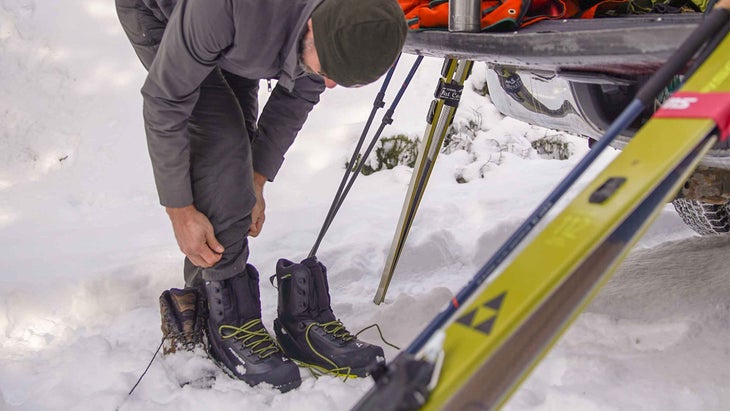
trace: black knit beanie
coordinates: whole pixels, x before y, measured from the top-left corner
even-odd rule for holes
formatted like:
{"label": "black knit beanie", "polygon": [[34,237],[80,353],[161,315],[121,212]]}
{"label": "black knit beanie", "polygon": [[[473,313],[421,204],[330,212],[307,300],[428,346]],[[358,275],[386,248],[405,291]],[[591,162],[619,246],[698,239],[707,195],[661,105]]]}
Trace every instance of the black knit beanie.
{"label": "black knit beanie", "polygon": [[321,66],[322,73],[335,82],[346,87],[371,83],[384,74],[400,54],[406,35],[407,27],[403,12],[396,0],[324,0],[315,10],[312,15],[312,24],[315,46]]}

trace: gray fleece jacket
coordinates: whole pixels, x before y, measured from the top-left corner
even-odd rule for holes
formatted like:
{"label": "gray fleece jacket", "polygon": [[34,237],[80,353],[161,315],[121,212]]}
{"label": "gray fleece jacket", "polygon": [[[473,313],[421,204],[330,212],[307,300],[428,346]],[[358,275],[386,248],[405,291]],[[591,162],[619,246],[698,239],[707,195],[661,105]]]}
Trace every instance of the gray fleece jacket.
{"label": "gray fleece jacket", "polygon": [[254,170],[273,180],[283,161],[284,155],[325,88],[323,81],[315,76],[306,76],[299,66],[298,47],[309,17],[321,0],[143,0],[159,20],[166,23],[166,29],[155,58],[142,89],[144,100],[143,111],[150,155],[161,204],[168,207],[182,207],[193,203],[189,169],[190,165],[187,123],[198,98],[200,84],[215,67],[249,79],[278,79],[278,83],[261,113],[258,124],[259,132],[254,141],[252,149]]}

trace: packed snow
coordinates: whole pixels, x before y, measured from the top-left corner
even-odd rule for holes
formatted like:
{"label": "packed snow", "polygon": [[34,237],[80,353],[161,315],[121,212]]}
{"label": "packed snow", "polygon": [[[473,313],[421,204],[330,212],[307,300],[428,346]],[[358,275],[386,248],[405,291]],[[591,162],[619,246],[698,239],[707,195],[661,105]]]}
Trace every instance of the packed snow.
{"label": "packed snow", "polygon": [[[345,410],[373,385],[370,379],[315,378],[302,369],[303,386],[284,395],[267,386],[252,387],[223,375],[209,360],[193,355],[158,356],[133,394],[127,395],[152,356],[161,338],[157,298],[164,289],[182,286],[182,260],[165,213],[157,200],[142,126],[140,87],[146,75],[118,24],[112,0],[0,0],[0,8],[0,308],[0,410]],[[359,178],[319,249],[319,259],[328,266],[334,311],[353,332],[377,322],[387,340],[404,348],[588,149],[584,140],[502,117],[486,98],[472,91],[483,84],[486,67],[479,63],[469,81],[456,125],[480,120],[469,152],[457,148],[440,156],[384,305],[372,302],[412,170],[403,166]],[[730,408],[730,236],[701,238],[691,233],[669,205],[618,271],[510,400],[508,410],[721,410]],[[327,90],[291,149],[275,182],[266,185],[267,221],[262,235],[251,241],[251,261],[262,273],[261,288],[264,320],[270,330],[276,309],[276,290],[267,282],[278,258],[303,259],[312,245],[379,87],[379,83],[364,88]],[[384,134],[422,135],[426,114],[441,62],[426,58]],[[529,143],[550,135],[568,143],[572,156],[563,162],[538,155]],[[180,385],[179,381],[211,371],[219,373],[211,389]],[[402,79],[414,56],[403,56],[394,80]],[[375,330],[368,330],[360,338],[382,344]],[[614,151],[598,159],[601,167],[616,155]],[[398,86],[394,83],[385,99],[389,105]],[[398,351],[386,346],[386,356],[391,360]],[[262,82],[261,100],[269,95]]]}

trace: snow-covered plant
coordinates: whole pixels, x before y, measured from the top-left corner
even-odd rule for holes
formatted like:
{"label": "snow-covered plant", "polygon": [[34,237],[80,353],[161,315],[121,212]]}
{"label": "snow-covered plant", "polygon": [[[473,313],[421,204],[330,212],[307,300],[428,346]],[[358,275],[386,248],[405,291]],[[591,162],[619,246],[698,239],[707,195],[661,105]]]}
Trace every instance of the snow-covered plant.
{"label": "snow-covered plant", "polygon": [[481,113],[477,110],[472,109],[464,122],[456,122],[450,126],[445,137],[443,146],[441,152],[448,154],[460,150],[470,152],[472,144],[478,133],[482,128],[483,122]]}
{"label": "snow-covered plant", "polygon": [[539,139],[532,141],[531,145],[541,157],[550,159],[565,160],[569,158],[572,154],[572,150],[570,145],[563,135],[559,134],[549,134]]}
{"label": "snow-covered plant", "polygon": [[[399,165],[404,165],[410,167],[414,167],[418,152],[419,138],[412,138],[403,134],[399,134],[392,136],[384,137],[379,140],[373,153],[366,159],[362,168],[362,174],[369,175],[375,172],[385,169],[391,169]],[[362,160],[358,157],[358,161]]]}

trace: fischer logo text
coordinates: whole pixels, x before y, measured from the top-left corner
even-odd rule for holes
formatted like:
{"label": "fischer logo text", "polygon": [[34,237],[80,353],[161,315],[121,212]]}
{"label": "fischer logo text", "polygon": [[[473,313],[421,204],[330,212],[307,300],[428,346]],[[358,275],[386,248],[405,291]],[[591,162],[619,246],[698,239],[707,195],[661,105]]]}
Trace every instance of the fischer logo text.
{"label": "fischer logo text", "polygon": [[670,97],[662,106],[662,108],[672,110],[685,110],[689,108],[692,104],[698,101],[698,97]]}

